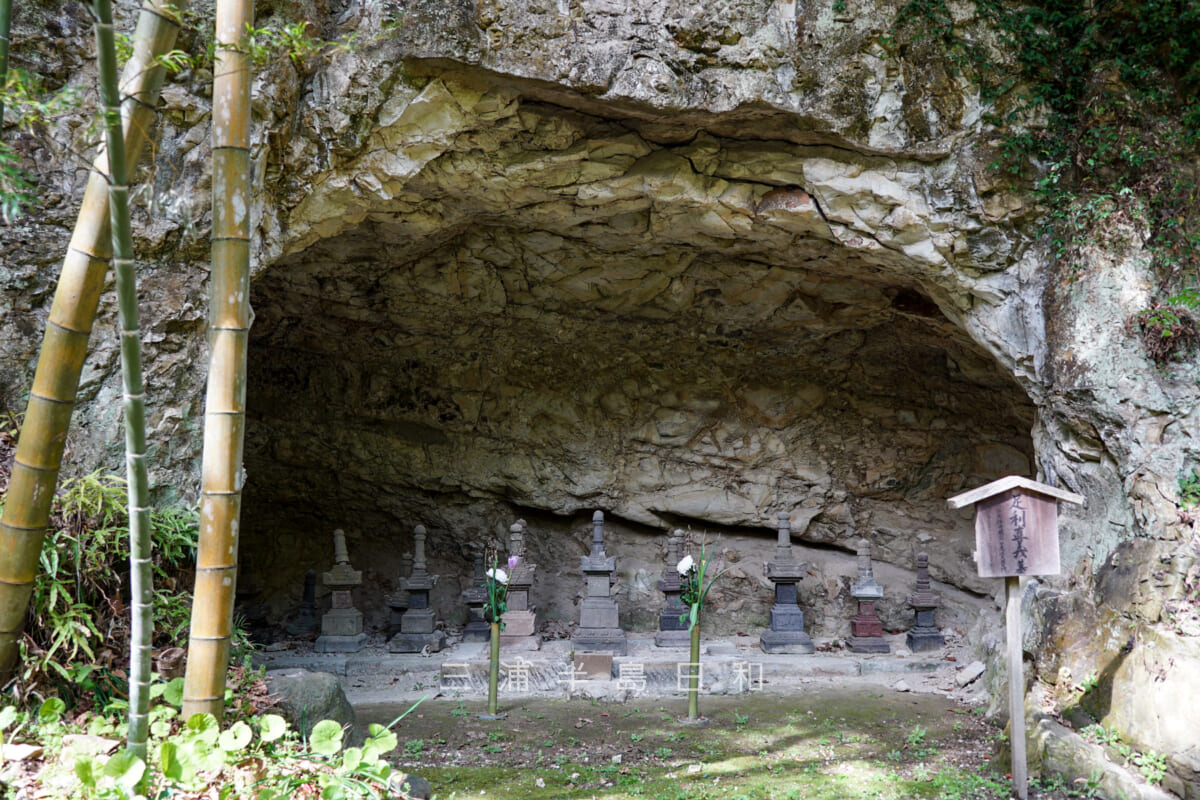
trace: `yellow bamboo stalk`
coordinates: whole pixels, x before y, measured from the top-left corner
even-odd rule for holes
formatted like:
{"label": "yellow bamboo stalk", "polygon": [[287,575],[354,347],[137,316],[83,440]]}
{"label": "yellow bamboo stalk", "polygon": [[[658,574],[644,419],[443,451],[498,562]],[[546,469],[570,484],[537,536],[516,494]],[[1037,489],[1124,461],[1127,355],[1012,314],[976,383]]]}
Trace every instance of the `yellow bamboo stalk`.
{"label": "yellow bamboo stalk", "polygon": [[242,455],[245,421],[246,360],[249,324],[250,142],[250,60],[244,46],[247,30],[253,20],[253,0],[217,0],[212,125],[213,167],[213,224],[212,229],[209,328],[210,353],[202,466],[201,512],[196,577],[182,712],[184,720],[199,712],[223,718],[226,677],[232,638],[242,480]]}
{"label": "yellow bamboo stalk", "polygon": [[[94,162],[54,298],[34,378],[0,526],[0,683],[8,679],[16,666],[18,646],[54,494],[76,392],[97,307],[112,252],[107,173],[107,154],[101,151]],[[154,110],[165,74],[158,58],[172,49],[180,26],[179,17],[187,0],[144,0],[135,33],[134,50],[121,76],[122,118],[126,153],[130,164],[136,164],[155,116]]]}

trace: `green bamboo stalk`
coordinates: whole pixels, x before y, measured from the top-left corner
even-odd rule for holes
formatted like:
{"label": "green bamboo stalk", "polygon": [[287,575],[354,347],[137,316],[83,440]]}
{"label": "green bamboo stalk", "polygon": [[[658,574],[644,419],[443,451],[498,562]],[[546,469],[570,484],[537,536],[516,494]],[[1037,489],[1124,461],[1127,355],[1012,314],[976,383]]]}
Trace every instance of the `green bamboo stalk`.
{"label": "green bamboo stalk", "polygon": [[691,629],[689,672],[688,683],[688,720],[695,721],[699,719],[698,699],[699,695],[700,651],[700,627],[697,619]]}
{"label": "green bamboo stalk", "polygon": [[11,22],[12,0],[0,0],[0,129],[2,131],[4,111],[3,89],[7,79],[7,68],[9,45],[9,37]]}
{"label": "green bamboo stalk", "polygon": [[211,257],[209,335],[210,353],[202,463],[201,513],[196,575],[182,713],[185,720],[199,712],[223,718],[225,679],[231,649],[242,480],[242,455],[245,421],[246,360],[249,324],[250,142],[250,61],[243,41],[253,20],[253,0],[217,0],[212,125],[213,167],[213,215]]}
{"label": "green bamboo stalk", "polygon": [[127,748],[145,762],[147,756],[151,652],[153,625],[149,489],[146,462],[145,413],[136,283],[134,271],[127,168],[121,121],[119,85],[111,0],[94,0],[95,29],[109,168],[110,223],[112,228],[113,263],[118,297],[127,467],[131,600],[131,627]]}
{"label": "green bamboo stalk", "polygon": [[488,714],[494,716],[498,714],[498,685],[500,638],[500,623],[492,622],[490,626],[490,649],[488,702],[487,709]]}
{"label": "green bamboo stalk", "polygon": [[[101,152],[94,163],[54,297],[21,432],[0,527],[0,683],[7,681],[16,666],[21,634],[55,490],[75,395],[111,252],[107,167],[107,155]],[[157,59],[173,47],[180,25],[178,17],[187,0],[144,0],[135,35],[134,50],[124,70],[121,84],[123,125],[127,162],[136,163],[151,127],[165,71]]]}

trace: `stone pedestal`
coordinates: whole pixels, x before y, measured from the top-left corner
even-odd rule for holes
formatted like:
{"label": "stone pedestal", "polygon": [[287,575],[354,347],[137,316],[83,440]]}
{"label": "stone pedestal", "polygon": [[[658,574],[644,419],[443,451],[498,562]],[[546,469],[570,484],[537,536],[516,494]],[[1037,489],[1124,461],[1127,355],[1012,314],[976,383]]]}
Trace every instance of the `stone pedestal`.
{"label": "stone pedestal", "polygon": [[468,619],[463,631],[462,642],[487,642],[490,638],[490,626],[484,617],[484,610],[487,600],[487,594],[484,569],[484,556],[482,552],[476,552],[473,557],[474,569],[474,574],[471,586],[462,592],[461,597],[464,604],[467,608]]}
{"label": "stone pedestal", "polygon": [[851,595],[859,600],[859,611],[852,621],[852,634],[849,640],[849,650],[858,653],[890,653],[890,646],[882,637],[882,625],[875,611],[875,601],[882,597],[882,589],[873,577],[871,562],[871,544],[865,539],[861,539],[858,546],[858,578],[851,591]]}
{"label": "stone pedestal", "polygon": [[914,608],[916,615],[916,624],[906,635],[906,643],[911,652],[925,652],[941,649],[945,644],[945,638],[936,627],[934,617],[935,610],[940,604],[939,598],[932,593],[928,569],[928,557],[926,553],[919,553],[917,559],[917,583],[916,590],[910,597],[910,603]]}
{"label": "stone pedestal", "polygon": [[439,652],[445,644],[446,634],[435,629],[436,613],[429,605],[429,594],[438,577],[427,573],[425,549],[426,530],[422,524],[414,527],[414,556],[412,573],[403,585],[408,594],[408,608],[401,616],[401,631],[388,641],[388,651],[401,653],[416,652]]}
{"label": "stone pedestal", "polygon": [[804,573],[804,565],[794,560],[792,553],[789,515],[785,511],[778,514],[777,548],[774,560],[766,563],[764,572],[775,588],[775,601],[770,613],[769,629],[760,635],[760,646],[763,652],[773,654],[812,654],[815,650],[814,644],[804,629],[804,615],[798,604],[797,585]]}
{"label": "stone pedestal", "polygon": [[320,622],[316,616],[315,591],[317,576],[315,571],[310,570],[306,572],[302,600],[299,612],[286,629],[287,633],[292,636],[305,636],[317,632],[320,627]]}
{"label": "stone pedestal", "polygon": [[510,527],[509,556],[518,556],[520,560],[517,566],[510,571],[506,601],[506,610],[502,617],[504,625],[501,635],[501,648],[509,650],[540,650],[542,640],[536,631],[536,610],[529,604],[529,594],[537,566],[528,562],[525,541],[525,520],[519,521]]}
{"label": "stone pedestal", "polygon": [[668,536],[667,555],[667,563],[657,587],[665,594],[665,604],[659,615],[659,629],[655,636],[655,645],[664,648],[690,648],[690,637],[686,617],[688,609],[681,601],[681,577],[677,570],[677,566],[682,557],[684,534],[682,530],[677,529]]}
{"label": "stone pedestal", "polygon": [[362,613],[353,605],[351,589],[362,583],[362,573],[351,568],[346,547],[344,530],[338,528],[334,533],[335,561],[333,568],[322,575],[323,583],[330,588],[332,594],[330,611],[323,616],[321,622],[321,635],[314,644],[314,651],[320,653],[355,653],[366,645],[366,636],[363,630]]}
{"label": "stone pedestal", "polygon": [[397,591],[385,597],[385,602],[389,608],[389,619],[386,634],[391,637],[400,631],[402,615],[409,607],[409,595],[405,585],[407,576],[411,575],[413,560],[412,553],[406,551],[401,555],[400,575],[397,580]]}
{"label": "stone pedestal", "polygon": [[581,568],[586,578],[586,595],[581,605],[579,626],[573,638],[576,650],[583,652],[590,651],[604,651],[623,656],[627,654],[627,641],[625,632],[619,628],[618,606],[611,595],[611,578],[615,568],[615,558],[607,556],[604,549],[603,532],[604,513],[596,511],[593,517],[594,528],[592,546],[590,554],[581,558]]}

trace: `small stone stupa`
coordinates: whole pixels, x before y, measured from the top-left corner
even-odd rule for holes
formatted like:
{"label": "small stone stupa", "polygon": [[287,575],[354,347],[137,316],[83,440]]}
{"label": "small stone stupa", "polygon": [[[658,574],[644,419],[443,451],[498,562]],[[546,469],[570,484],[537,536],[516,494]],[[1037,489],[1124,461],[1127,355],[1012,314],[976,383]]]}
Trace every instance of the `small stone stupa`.
{"label": "small stone stupa", "polygon": [[314,644],[314,651],[320,653],[347,653],[356,652],[365,646],[367,637],[363,630],[363,617],[361,611],[354,607],[352,597],[352,588],[362,584],[362,573],[351,568],[349,561],[344,530],[336,529],[333,534],[334,538],[335,562],[333,568],[322,576],[323,583],[332,591],[331,609],[321,619],[321,635]]}
{"label": "small stone stupa", "polygon": [[942,648],[946,643],[944,637],[936,627],[934,617],[936,608],[941,604],[938,596],[932,593],[928,567],[928,555],[922,552],[917,555],[917,574],[916,589],[909,599],[916,613],[916,623],[906,636],[906,644],[911,652],[926,652]]}
{"label": "small stone stupa", "polygon": [[388,651],[393,652],[439,652],[445,644],[446,633],[435,629],[436,613],[430,606],[429,595],[439,576],[427,573],[425,550],[426,530],[422,524],[414,527],[414,556],[412,573],[404,583],[404,588],[408,593],[408,608],[401,617],[401,631],[388,641]]}
{"label": "small stone stupa", "polygon": [[518,556],[521,562],[509,572],[506,600],[507,609],[502,616],[504,628],[501,634],[501,647],[512,650],[540,650],[542,640],[536,631],[536,612],[529,602],[529,595],[537,566],[528,561],[526,541],[526,522],[522,519],[511,525],[508,552],[509,556]]}
{"label": "small stone stupa", "polygon": [[776,553],[774,560],[765,564],[764,571],[775,587],[775,602],[770,613],[769,629],[761,633],[760,646],[764,653],[811,654],[816,650],[814,644],[804,628],[804,615],[798,604],[797,585],[804,573],[804,564],[795,561],[792,554],[790,519],[788,512],[780,512],[778,516]]}
{"label": "small stone stupa", "polygon": [[607,556],[604,545],[604,514],[597,510],[593,516],[593,535],[590,555],[581,557],[581,569],[586,579],[586,596],[581,605],[579,626],[573,638],[576,649],[583,652],[605,651],[622,656],[627,655],[627,640],[625,632],[619,627],[619,613],[617,604],[611,595],[611,578],[615,570],[615,557]]}
{"label": "small stone stupa", "polygon": [[476,551],[473,555],[473,577],[471,585],[461,593],[462,600],[467,609],[468,619],[463,631],[462,642],[487,642],[490,637],[490,626],[484,616],[484,608],[487,602],[487,592],[485,580],[484,561],[484,554],[480,551]]}
{"label": "small stone stupa", "polygon": [[406,577],[411,574],[413,559],[412,552],[406,551],[401,555],[400,564],[400,576],[397,580],[397,590],[391,594],[385,596],[385,602],[389,608],[389,620],[387,632],[389,637],[399,632],[401,628],[402,615],[408,609],[409,601],[409,594],[405,587]]}
{"label": "small stone stupa", "polygon": [[690,635],[686,618],[689,609],[681,602],[681,577],[676,567],[682,558],[685,534],[684,530],[676,529],[667,538],[667,563],[657,587],[665,594],[666,603],[659,616],[659,629],[654,638],[656,646],[666,648],[690,648]]}
{"label": "small stone stupa", "polygon": [[882,637],[882,624],[875,611],[875,601],[881,598],[883,594],[882,588],[873,578],[871,558],[871,544],[867,539],[860,539],[857,550],[858,566],[858,578],[851,590],[851,595],[858,599],[858,614],[852,619],[852,634],[849,641],[849,650],[858,653],[890,653],[890,646]]}

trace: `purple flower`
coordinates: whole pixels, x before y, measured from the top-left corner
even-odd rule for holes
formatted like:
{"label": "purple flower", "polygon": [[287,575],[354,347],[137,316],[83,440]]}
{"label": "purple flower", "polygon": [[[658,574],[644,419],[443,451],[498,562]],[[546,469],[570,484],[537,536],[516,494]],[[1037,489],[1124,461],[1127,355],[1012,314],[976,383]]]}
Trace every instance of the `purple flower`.
{"label": "purple flower", "polygon": [[516,555],[510,555],[507,562],[507,565],[510,572],[516,568],[520,562],[520,556]]}

